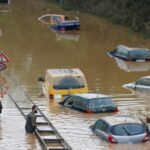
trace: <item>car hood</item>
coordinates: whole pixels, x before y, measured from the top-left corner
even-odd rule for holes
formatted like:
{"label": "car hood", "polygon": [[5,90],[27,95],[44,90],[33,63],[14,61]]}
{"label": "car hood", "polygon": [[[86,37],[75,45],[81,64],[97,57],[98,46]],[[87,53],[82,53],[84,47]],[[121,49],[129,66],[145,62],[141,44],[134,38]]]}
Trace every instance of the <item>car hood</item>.
{"label": "car hood", "polygon": [[135,83],[127,83],[129,84],[124,84],[123,87],[129,89],[134,89],[135,87]]}

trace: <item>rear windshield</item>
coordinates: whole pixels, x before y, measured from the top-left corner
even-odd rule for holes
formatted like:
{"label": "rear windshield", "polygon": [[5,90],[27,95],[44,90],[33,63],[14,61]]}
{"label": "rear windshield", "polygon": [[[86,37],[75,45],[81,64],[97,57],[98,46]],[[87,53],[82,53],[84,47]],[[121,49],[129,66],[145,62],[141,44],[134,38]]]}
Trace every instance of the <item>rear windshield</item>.
{"label": "rear windshield", "polygon": [[54,83],[54,89],[72,89],[81,88],[85,87],[85,85],[83,77],[79,76],[80,77],[67,77],[57,78],[55,79],[53,85]]}
{"label": "rear windshield", "polygon": [[111,98],[107,97],[109,98],[102,98],[90,99],[89,102],[89,108],[92,110],[97,110],[108,107],[116,107],[115,103],[113,102]]}
{"label": "rear windshield", "polygon": [[119,136],[128,135],[129,136],[134,135],[141,134],[145,132],[145,128],[144,128],[143,124],[129,123],[128,124],[124,124],[116,125],[111,128],[111,133],[114,135],[121,135]]}

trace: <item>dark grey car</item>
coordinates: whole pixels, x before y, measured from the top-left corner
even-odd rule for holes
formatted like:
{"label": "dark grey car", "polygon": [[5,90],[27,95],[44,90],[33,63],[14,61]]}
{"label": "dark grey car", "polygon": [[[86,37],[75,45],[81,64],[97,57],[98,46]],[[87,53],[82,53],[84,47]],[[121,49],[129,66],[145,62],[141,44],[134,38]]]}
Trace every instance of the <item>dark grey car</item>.
{"label": "dark grey car", "polygon": [[111,97],[101,94],[93,93],[86,93],[84,94],[76,94],[69,96],[64,99],[65,100],[59,103],[63,105],[64,106],[65,106],[75,109],[85,112],[92,112],[96,113],[101,112],[117,112],[118,110],[117,106],[116,105],[113,101]]}
{"label": "dark grey car", "polygon": [[116,57],[124,60],[131,61],[149,61],[150,59],[150,50],[146,48],[132,48],[122,45],[117,46],[114,50],[113,50],[109,52],[108,51],[108,55],[112,57]]}

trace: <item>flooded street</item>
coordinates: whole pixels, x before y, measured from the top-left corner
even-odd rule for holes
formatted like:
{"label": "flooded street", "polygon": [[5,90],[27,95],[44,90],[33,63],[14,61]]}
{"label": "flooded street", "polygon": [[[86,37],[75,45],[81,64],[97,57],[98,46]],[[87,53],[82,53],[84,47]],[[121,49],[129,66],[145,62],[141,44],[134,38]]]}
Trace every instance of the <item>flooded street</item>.
{"label": "flooded street", "polygon": [[[146,63],[128,63],[113,59],[108,56],[107,52],[113,49],[120,44],[136,47],[145,47],[150,48],[150,39],[145,39],[139,34],[133,32],[128,28],[112,24],[106,20],[89,15],[75,12],[59,10],[56,6],[47,4],[41,0],[13,0],[9,6],[10,12],[0,12],[0,49],[10,58],[10,62],[7,65],[6,73],[8,77],[24,91],[30,95],[32,99],[46,115],[73,149],[74,150],[134,150],[149,150],[149,143],[145,143],[132,145],[128,145],[116,144],[118,145],[109,144],[93,134],[89,128],[97,119],[103,116],[114,115],[110,113],[94,114],[87,114],[75,111],[68,108],[64,108],[57,103],[58,100],[50,102],[46,96],[40,96],[42,91],[41,86],[37,79],[41,76],[44,76],[46,69],[55,68],[78,68],[83,71],[87,80],[89,88],[91,92],[99,92],[105,94],[112,95],[119,108],[119,112],[124,113],[138,114],[143,116],[150,111],[150,97],[149,93],[139,93],[133,94],[128,90],[125,89],[121,86],[126,83],[133,82],[142,77],[150,74],[150,62]],[[11,101],[6,97],[1,100],[4,106],[3,112],[0,116],[0,149],[15,149],[27,150],[34,149],[38,150],[43,149],[34,135],[29,136],[25,132],[24,127],[25,121]],[[42,23],[37,18],[49,12],[50,13],[61,13],[79,17],[81,22],[81,31],[66,32],[65,34],[53,32],[49,26]],[[13,128],[18,128],[18,133],[13,133]],[[17,126],[13,123],[18,120]]]}

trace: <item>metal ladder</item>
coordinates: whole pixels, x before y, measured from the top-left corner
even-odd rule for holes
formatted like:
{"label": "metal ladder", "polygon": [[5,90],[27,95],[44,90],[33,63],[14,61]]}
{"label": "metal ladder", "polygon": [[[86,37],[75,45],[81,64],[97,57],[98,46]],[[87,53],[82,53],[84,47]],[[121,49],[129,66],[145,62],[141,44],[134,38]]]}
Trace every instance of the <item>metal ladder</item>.
{"label": "metal ladder", "polygon": [[[36,134],[43,147],[44,150],[72,150],[72,149],[65,140],[59,133],[57,130],[44,114],[39,108],[37,105],[38,110],[37,119],[36,125],[37,123],[37,127],[35,131]],[[27,114],[31,111],[31,108],[34,103],[36,105],[26,93],[19,88],[16,89],[12,91],[7,94],[14,103],[18,109],[24,117],[26,119]]]}

